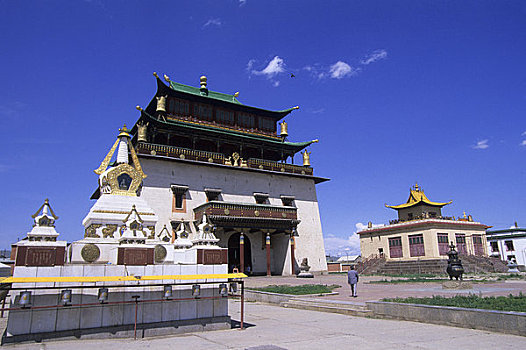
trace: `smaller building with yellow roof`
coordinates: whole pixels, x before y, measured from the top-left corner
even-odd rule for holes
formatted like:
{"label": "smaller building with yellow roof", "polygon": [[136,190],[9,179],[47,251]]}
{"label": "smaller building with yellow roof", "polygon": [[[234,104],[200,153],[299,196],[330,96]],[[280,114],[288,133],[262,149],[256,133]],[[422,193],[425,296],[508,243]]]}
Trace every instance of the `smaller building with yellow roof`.
{"label": "smaller building with yellow roof", "polygon": [[420,185],[416,184],[410,190],[408,199],[405,203],[397,205],[384,205],[398,212],[398,219],[390,220],[389,225],[373,226],[370,221],[367,228],[359,232],[361,252],[364,259],[379,257],[389,260],[447,259],[448,244],[454,243],[460,254],[469,255],[487,256],[485,229],[489,227],[473,220],[472,216],[465,213],[459,218],[443,216],[441,208],[453,202],[434,202],[428,199]]}

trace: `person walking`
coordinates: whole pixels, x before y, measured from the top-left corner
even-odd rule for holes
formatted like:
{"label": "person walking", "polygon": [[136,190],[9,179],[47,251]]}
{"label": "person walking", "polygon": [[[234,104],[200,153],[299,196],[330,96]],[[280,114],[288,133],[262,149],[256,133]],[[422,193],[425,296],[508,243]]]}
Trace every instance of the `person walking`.
{"label": "person walking", "polygon": [[357,297],[357,284],[359,279],[359,275],[355,269],[354,265],[351,265],[350,269],[348,272],[348,282],[350,286],[351,290],[351,296],[353,297]]}

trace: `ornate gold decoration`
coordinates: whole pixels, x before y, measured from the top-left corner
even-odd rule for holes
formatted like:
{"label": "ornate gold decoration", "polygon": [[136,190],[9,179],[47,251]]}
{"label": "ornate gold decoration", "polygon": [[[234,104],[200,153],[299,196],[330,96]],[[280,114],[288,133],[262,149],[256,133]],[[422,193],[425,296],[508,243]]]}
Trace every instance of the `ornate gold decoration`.
{"label": "ornate gold decoration", "polygon": [[[111,193],[121,195],[130,195],[134,196],[142,181],[142,173],[138,171],[133,167],[128,164],[120,164],[107,173],[107,180],[111,188]],[[123,174],[128,174],[132,179],[132,181],[127,191],[119,189],[118,177]]]}
{"label": "ornate gold decoration", "polygon": [[282,215],[283,218],[287,218],[287,213],[283,212]]}
{"label": "ornate gold decoration", "polygon": [[214,159],[213,161],[213,158],[208,158],[208,162],[213,163]]}
{"label": "ornate gold decoration", "polygon": [[156,97],[157,103],[156,111],[159,112],[166,112],[166,100],[167,96],[158,96]]}
{"label": "ornate gold decoration", "polygon": [[92,224],[86,228],[85,231],[85,238],[100,238],[100,237],[96,232],[96,230],[102,226],[101,224]]}
{"label": "ornate gold decoration", "polygon": [[203,76],[200,77],[200,88],[202,89],[206,89],[207,87],[207,77],[203,75]]}
{"label": "ornate gold decoration", "polygon": [[259,217],[260,213],[257,209],[256,211],[255,209],[254,214],[256,217]]}
{"label": "ornate gold decoration", "polygon": [[263,165],[259,165],[259,169],[264,169]]}
{"label": "ornate gold decoration", "polygon": [[112,156],[114,153],[117,146],[119,142],[119,139],[117,139],[104,159],[98,169],[94,170],[95,173],[99,175],[100,175],[106,170],[108,166]]}
{"label": "ornate gold decoration", "polygon": [[238,92],[236,92],[234,93],[234,97],[236,97],[237,98],[240,94],[239,90]]}
{"label": "ornate gold decoration", "polygon": [[310,156],[311,152],[309,152],[306,150],[300,154],[304,155],[303,156],[303,166],[310,166]]}
{"label": "ornate gold decoration", "polygon": [[225,215],[229,215],[230,214],[230,210],[228,209],[224,209],[224,211]]}
{"label": "ornate gold decoration", "polygon": [[104,238],[111,237],[109,238],[114,238],[114,234],[116,231],[118,227],[116,224],[109,224],[104,228],[102,229],[103,237]]}
{"label": "ornate gold decoration", "polygon": [[58,216],[56,216],[49,203],[49,199],[46,198],[44,202],[39,208],[36,212],[36,213],[31,216],[33,219],[37,217],[42,209],[47,205],[52,216],[56,221],[58,218]]}
{"label": "ornate gold decoration", "polygon": [[150,232],[150,235],[146,238],[151,239],[155,239],[155,226],[151,225],[153,226],[147,226],[147,228]]}
{"label": "ornate gold decoration", "polygon": [[154,150],[153,150],[149,153],[152,155],[156,155],[156,151]]}
{"label": "ornate gold decoration", "polygon": [[181,159],[185,159],[185,155],[184,154],[180,154],[179,158]]}
{"label": "ornate gold decoration", "polygon": [[170,79],[165,73],[164,76],[165,81],[170,82],[172,81]]}
{"label": "ornate gold decoration", "polygon": [[281,172],[285,172],[285,168],[281,167],[280,170]]}
{"label": "ornate gold decoration", "polygon": [[97,245],[93,244],[85,244],[81,250],[81,256],[84,260],[85,261],[89,263],[95,262],[100,256],[100,250]]}
{"label": "ornate gold decoration", "polygon": [[280,124],[280,135],[281,137],[285,137],[288,136],[288,124],[284,121],[278,124]]}
{"label": "ornate gold decoration", "polygon": [[165,259],[167,255],[167,251],[165,247],[162,245],[156,245],[154,248],[154,259],[156,263],[162,263]]}
{"label": "ornate gold decoration", "polygon": [[148,121],[147,123],[143,123],[137,124],[138,131],[137,132],[138,137],[137,140],[139,142],[147,142],[147,126],[149,125]]}

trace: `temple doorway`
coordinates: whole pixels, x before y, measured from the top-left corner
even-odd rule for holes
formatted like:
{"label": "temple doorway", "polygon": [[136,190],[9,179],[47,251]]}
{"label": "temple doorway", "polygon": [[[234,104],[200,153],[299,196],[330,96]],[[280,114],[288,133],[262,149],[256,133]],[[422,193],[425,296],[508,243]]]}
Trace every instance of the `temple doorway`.
{"label": "temple doorway", "polygon": [[[228,271],[232,272],[234,267],[240,268],[240,233],[236,232],[229,237],[228,244]],[[251,248],[251,244],[249,238],[244,234],[244,267],[246,272],[253,271],[252,267]]]}

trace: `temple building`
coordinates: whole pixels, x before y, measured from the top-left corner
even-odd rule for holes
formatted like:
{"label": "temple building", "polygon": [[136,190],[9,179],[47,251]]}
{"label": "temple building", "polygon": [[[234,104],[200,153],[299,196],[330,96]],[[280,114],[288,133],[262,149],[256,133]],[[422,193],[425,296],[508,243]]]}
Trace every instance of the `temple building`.
{"label": "temple building", "polygon": [[389,225],[374,227],[370,222],[367,229],[359,232],[361,252],[364,258],[382,257],[388,260],[404,260],[408,261],[426,259],[447,259],[448,246],[452,241],[461,255],[487,256],[486,238],[485,231],[488,226],[474,221],[471,215],[457,218],[442,216],[442,208],[453,202],[434,202],[429,200],[422,189],[417,184],[410,188],[408,202],[398,205],[386,205],[386,207],[396,210],[398,214],[398,219],[390,221]]}
{"label": "temple building", "polygon": [[[298,107],[275,111],[244,105],[238,99],[239,93],[225,94],[208,90],[206,77],[200,77],[200,88],[173,82],[165,75],[166,85],[155,72],[157,92],[146,108],[137,107],[141,115],[131,130],[132,141],[147,177],[142,184],[141,196],[151,207],[158,218],[153,231],[163,232],[173,241],[180,239],[178,232],[187,232],[189,241],[197,238],[200,228],[205,226],[221,248],[228,248],[228,271],[237,270],[257,274],[289,275],[298,272],[299,263],[306,257],[312,271],[327,271],[320,216],[315,185],[328,180],[314,175],[310,162],[310,153],[306,148],[317,141],[289,142],[287,123],[282,120]],[[302,164],[294,164],[294,157],[301,152]],[[98,199],[103,186],[92,197]],[[279,136],[277,132],[278,121],[280,125]]]}
{"label": "temple building", "polygon": [[499,258],[505,261],[515,263],[521,271],[526,271],[526,228],[522,228],[518,226],[517,221],[513,226],[507,229],[487,230],[486,232],[488,245],[491,255]]}

